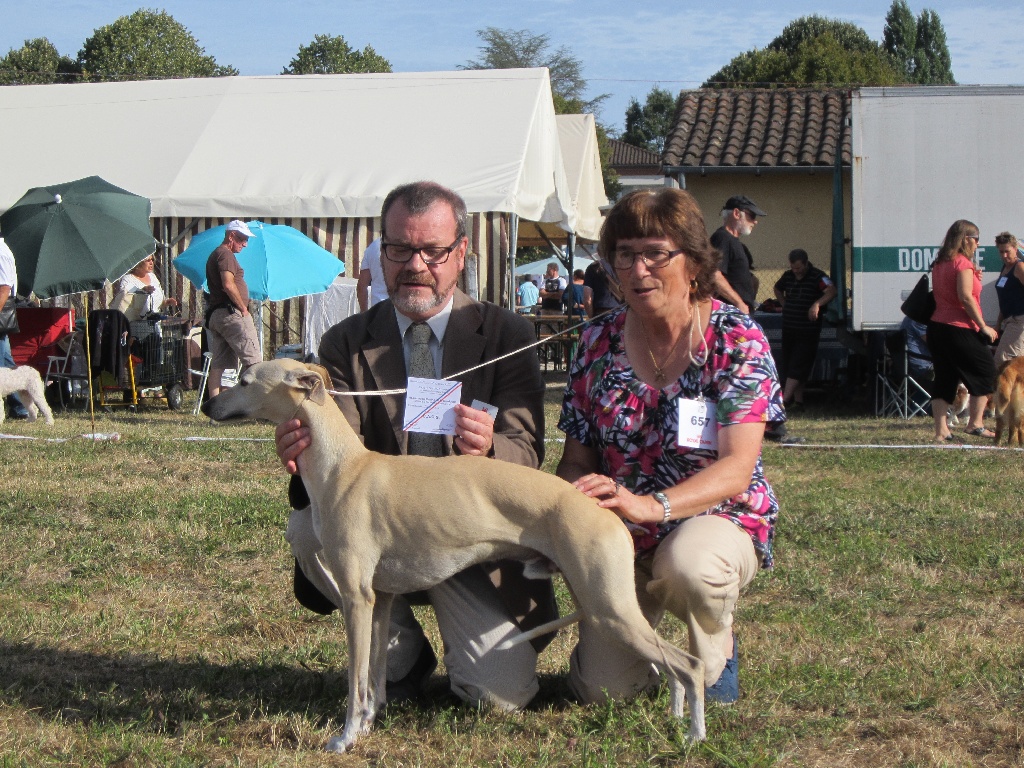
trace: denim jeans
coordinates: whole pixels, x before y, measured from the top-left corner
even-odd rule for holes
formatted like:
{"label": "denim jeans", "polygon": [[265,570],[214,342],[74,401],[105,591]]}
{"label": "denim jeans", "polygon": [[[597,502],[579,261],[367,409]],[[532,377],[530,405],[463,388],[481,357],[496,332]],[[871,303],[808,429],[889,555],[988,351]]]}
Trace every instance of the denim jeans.
{"label": "denim jeans", "polygon": [[[0,367],[14,369],[16,365],[12,356],[11,348],[9,339],[6,334],[0,337]],[[12,394],[7,397],[7,402],[11,415],[19,417],[27,415],[27,412],[17,395]]]}

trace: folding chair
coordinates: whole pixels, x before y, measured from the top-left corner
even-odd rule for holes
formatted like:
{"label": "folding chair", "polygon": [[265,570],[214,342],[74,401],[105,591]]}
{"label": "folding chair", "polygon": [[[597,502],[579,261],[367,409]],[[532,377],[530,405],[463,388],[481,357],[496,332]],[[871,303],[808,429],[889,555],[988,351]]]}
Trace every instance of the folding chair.
{"label": "folding chair", "polygon": [[[130,343],[130,325],[125,315],[117,310],[94,310],[89,313],[89,343],[94,397],[99,407],[125,406],[133,410],[138,404],[138,394]],[[122,400],[118,401],[110,400],[107,395],[120,392]]]}
{"label": "folding chair", "polygon": [[908,350],[905,330],[901,330],[885,333],[882,353],[877,362],[875,389],[875,417],[896,417],[904,419],[929,415],[927,409],[931,396],[927,388],[910,374],[909,362],[912,357],[916,359],[921,358]]}
{"label": "folding chair", "polygon": [[55,354],[47,356],[47,366],[44,381],[47,385],[54,384],[59,397],[61,407],[66,409],[69,403],[65,403],[65,395],[71,404],[77,400],[88,400],[88,378],[84,350],[79,340],[79,332],[71,331],[60,338],[54,347]]}
{"label": "folding chair", "polygon": [[[212,353],[204,351],[203,356],[204,359],[202,372],[190,369],[191,373],[201,376],[200,385],[193,414],[197,416],[200,412],[208,381],[212,358]],[[236,369],[230,369],[223,371],[221,379],[221,387],[226,388],[236,386],[241,369],[241,362]]]}

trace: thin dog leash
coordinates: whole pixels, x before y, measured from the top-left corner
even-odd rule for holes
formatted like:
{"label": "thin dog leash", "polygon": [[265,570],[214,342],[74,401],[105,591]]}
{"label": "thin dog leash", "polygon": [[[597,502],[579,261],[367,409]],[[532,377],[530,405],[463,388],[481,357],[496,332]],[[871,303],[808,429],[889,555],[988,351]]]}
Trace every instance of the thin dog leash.
{"label": "thin dog leash", "polygon": [[[444,377],[440,380],[447,380],[459,377],[484,367],[495,364],[503,360],[538,346],[549,343],[561,336],[584,326],[618,309],[614,308],[605,311],[588,320],[566,328],[548,337],[507,353],[496,358]],[[408,391],[405,387],[385,390],[367,391],[347,391],[327,390],[328,394],[335,396],[386,396],[404,394]]]}

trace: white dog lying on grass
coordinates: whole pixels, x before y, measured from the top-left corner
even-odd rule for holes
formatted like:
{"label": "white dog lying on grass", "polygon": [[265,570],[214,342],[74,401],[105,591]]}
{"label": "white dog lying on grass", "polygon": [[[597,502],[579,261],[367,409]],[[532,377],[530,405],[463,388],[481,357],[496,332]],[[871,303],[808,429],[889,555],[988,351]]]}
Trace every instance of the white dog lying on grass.
{"label": "white dog lying on grass", "polygon": [[[10,394],[17,394],[28,413],[28,421],[32,422],[37,419],[37,413],[41,412],[47,425],[52,425],[54,420],[51,410],[45,399],[45,391],[41,376],[37,370],[30,366],[20,366],[14,369],[0,368],[0,399]],[[5,418],[3,405],[0,402],[0,424]]]}

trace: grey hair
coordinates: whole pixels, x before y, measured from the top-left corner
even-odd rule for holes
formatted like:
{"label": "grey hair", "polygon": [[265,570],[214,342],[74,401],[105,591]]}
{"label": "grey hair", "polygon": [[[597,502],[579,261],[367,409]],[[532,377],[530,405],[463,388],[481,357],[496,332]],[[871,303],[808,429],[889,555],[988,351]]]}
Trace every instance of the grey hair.
{"label": "grey hair", "polygon": [[389,210],[398,201],[403,202],[410,213],[414,215],[424,214],[435,202],[442,201],[449,205],[455,219],[456,227],[456,238],[466,237],[468,216],[466,204],[460,195],[454,191],[435,182],[427,181],[419,181],[402,185],[390,191],[383,203],[381,213],[381,227],[382,235],[386,235],[386,221]]}

